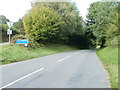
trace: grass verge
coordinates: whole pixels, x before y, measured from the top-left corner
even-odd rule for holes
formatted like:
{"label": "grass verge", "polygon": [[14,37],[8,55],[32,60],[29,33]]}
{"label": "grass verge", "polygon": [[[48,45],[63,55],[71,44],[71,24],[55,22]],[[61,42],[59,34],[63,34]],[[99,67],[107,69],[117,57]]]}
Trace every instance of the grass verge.
{"label": "grass verge", "polygon": [[30,59],[36,58],[44,56],[58,53],[68,51],[77,50],[77,48],[70,46],[64,45],[54,44],[52,45],[48,45],[44,48],[39,48],[32,50],[28,50],[27,48],[19,46],[20,45],[11,45],[13,46],[9,45],[4,45],[0,46],[0,64],[9,64],[15,62],[17,62]]}
{"label": "grass verge", "polygon": [[105,67],[109,74],[110,80],[109,78],[111,85],[111,87],[114,88],[118,88],[118,48],[115,48],[107,47],[102,49],[101,49],[97,51],[97,54],[103,63]]}

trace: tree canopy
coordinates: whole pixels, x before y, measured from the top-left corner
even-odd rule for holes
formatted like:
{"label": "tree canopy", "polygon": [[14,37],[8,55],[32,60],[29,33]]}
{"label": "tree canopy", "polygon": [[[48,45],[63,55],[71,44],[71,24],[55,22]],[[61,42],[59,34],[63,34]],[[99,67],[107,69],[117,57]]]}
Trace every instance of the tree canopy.
{"label": "tree canopy", "polygon": [[3,42],[8,41],[7,28],[8,30],[7,22],[9,21],[4,15],[0,15],[0,43]]}
{"label": "tree canopy", "polygon": [[120,35],[120,32],[118,28],[118,2],[97,2],[93,3],[90,5],[89,12],[87,16],[87,20],[88,18],[87,22],[88,30],[87,32],[89,37],[91,37],[91,42],[92,40],[94,44],[100,45],[102,46],[110,44],[109,42],[114,38]]}
{"label": "tree canopy", "polygon": [[4,15],[0,15],[0,30],[7,31],[8,28],[7,23],[9,21]]}
{"label": "tree canopy", "polygon": [[57,35],[60,31],[60,25],[61,27],[63,23],[64,23],[59,16],[58,13],[51,9],[44,7],[42,7],[40,8],[36,6],[32,8],[24,18],[24,27],[26,31],[26,34],[30,35],[28,36],[33,36],[35,40],[40,41],[47,40],[51,38],[55,38],[56,37],[56,33]]}
{"label": "tree canopy", "polygon": [[[74,44],[78,45],[79,47],[86,46],[92,43],[92,45],[97,46],[95,45],[105,46],[110,45],[114,46],[118,46],[118,37],[120,37],[120,31],[118,28],[118,21],[120,21],[118,18],[118,15],[120,15],[120,13],[118,13],[118,2],[95,2],[91,4],[89,9],[88,10],[87,20],[86,21],[87,23],[84,22],[80,14],[80,12],[77,8],[76,4],[68,1],[69,2],[34,2],[32,3],[32,7],[21,20],[20,18],[19,21],[14,23],[12,29],[20,34],[24,34],[28,38],[33,38],[35,42],[40,43],[46,43],[51,42],[49,43],[61,42],[65,43]],[[82,46],[79,45],[83,44],[82,45]]]}
{"label": "tree canopy", "polygon": [[17,20],[19,21],[13,23],[12,28],[13,31],[17,33],[15,34],[24,34],[25,33],[23,24],[23,20],[21,19]]}
{"label": "tree canopy", "polygon": [[54,41],[59,41],[70,42],[70,37],[72,37],[72,35],[84,35],[84,30],[82,25],[83,21],[81,15],[80,17],[80,13],[77,8],[75,4],[76,3],[66,2],[48,2],[50,3],[42,2],[34,2],[32,5],[32,9],[30,9],[26,15],[25,15],[23,19],[24,27],[25,31],[27,36],[33,36],[37,42],[42,42],[40,41],[46,42],[50,41],[50,42]]}

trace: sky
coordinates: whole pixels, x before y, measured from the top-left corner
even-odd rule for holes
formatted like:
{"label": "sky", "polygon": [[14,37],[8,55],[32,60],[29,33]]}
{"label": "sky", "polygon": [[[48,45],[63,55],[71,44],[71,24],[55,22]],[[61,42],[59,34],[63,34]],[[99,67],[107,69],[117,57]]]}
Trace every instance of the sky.
{"label": "sky", "polygon": [[[15,22],[19,20],[19,18],[22,18],[27,12],[31,7],[31,4],[32,0],[0,0],[0,15],[3,15],[7,17],[7,19],[8,19],[13,22]],[[72,1],[76,2],[77,6],[80,11],[80,13],[84,20],[86,19],[86,16],[88,12],[87,10],[89,7],[90,3],[97,1],[98,0],[72,0]]]}
{"label": "sky", "polygon": [[71,0],[74,1],[76,3],[81,15],[85,21],[86,17],[86,16],[88,12],[88,9],[90,5],[92,2],[96,2],[98,0]]}

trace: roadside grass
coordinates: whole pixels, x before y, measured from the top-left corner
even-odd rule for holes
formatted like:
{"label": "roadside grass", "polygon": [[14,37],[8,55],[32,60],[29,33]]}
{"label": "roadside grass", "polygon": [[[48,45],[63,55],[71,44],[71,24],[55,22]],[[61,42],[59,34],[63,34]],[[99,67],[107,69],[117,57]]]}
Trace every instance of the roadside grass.
{"label": "roadside grass", "polygon": [[1,65],[2,55],[2,47],[0,45],[0,63]]}
{"label": "roadside grass", "polygon": [[97,51],[97,54],[103,63],[105,67],[109,74],[109,77],[111,78],[109,78],[111,85],[112,88],[118,88],[118,48],[115,48],[107,47],[102,49],[101,49]]}
{"label": "roadside grass", "polygon": [[1,55],[0,60],[0,64],[9,64],[15,62],[23,61],[26,60],[40,57],[49,55],[58,53],[68,51],[76,50],[78,49],[72,46],[64,45],[55,44],[51,44],[53,45],[45,45],[47,46],[43,48],[39,48],[32,50],[28,50],[27,48],[19,46],[20,45],[4,45],[0,46],[0,57]]}

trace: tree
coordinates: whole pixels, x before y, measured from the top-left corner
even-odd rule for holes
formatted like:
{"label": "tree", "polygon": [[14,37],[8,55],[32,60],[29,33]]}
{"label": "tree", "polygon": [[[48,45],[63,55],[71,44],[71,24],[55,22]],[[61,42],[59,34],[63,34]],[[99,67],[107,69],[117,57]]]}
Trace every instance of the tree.
{"label": "tree", "polygon": [[94,3],[93,3],[90,5],[89,12],[87,16],[88,21],[87,19],[88,30],[87,32],[89,33],[88,36],[91,37],[92,40],[95,45],[97,44],[98,45],[104,46],[106,43],[108,46],[107,41],[111,40],[115,37],[119,35],[120,35],[120,32],[117,27],[118,26],[117,22],[118,18],[118,3],[116,2],[96,2]]}
{"label": "tree", "polygon": [[79,35],[83,35],[84,33],[82,25],[83,21],[82,18],[79,13],[80,13],[77,8],[75,3],[67,2],[48,2],[50,3],[42,2],[36,2],[32,4],[33,7],[36,6],[40,7],[38,8],[45,7],[50,8],[52,9],[59,14],[59,16],[63,19],[61,20],[65,22],[64,23],[61,28],[61,29],[60,33],[61,32],[59,36],[61,37],[63,41],[69,42],[69,37],[72,37],[73,34]]}
{"label": "tree", "polygon": [[3,31],[7,31],[8,28],[7,23],[9,20],[5,17],[6,16],[0,15],[0,29]]}
{"label": "tree", "polygon": [[8,41],[7,28],[8,30],[7,22],[9,21],[5,16],[1,15],[0,16],[0,42],[3,42]]}
{"label": "tree", "polygon": [[[76,4],[71,2],[35,2],[33,3],[32,4],[32,9],[30,9],[26,15],[25,15],[23,19],[24,27],[25,31],[27,36],[31,36],[35,38],[35,41],[43,43],[43,42],[45,43],[49,42],[51,43],[55,42],[71,44],[78,45],[80,47],[81,42],[86,42],[85,39],[85,28],[83,27],[83,23],[84,23],[81,16],[80,17],[80,13],[76,6]],[[87,45],[83,45],[81,46],[85,46]]]}
{"label": "tree", "polygon": [[63,23],[64,23],[61,19],[61,18],[58,13],[53,10],[49,8],[44,7],[38,8],[40,7],[36,6],[34,7],[30,10],[29,11],[24,17],[23,20],[25,32],[28,37],[32,37],[31,36],[38,42],[42,42],[51,41],[49,40],[54,41],[53,37],[54,38],[58,38],[56,37],[58,36],[61,29],[60,29]]}
{"label": "tree", "polygon": [[25,34],[23,23],[21,18],[20,20],[19,18],[18,22],[14,22],[12,26],[12,30],[18,34]]}

